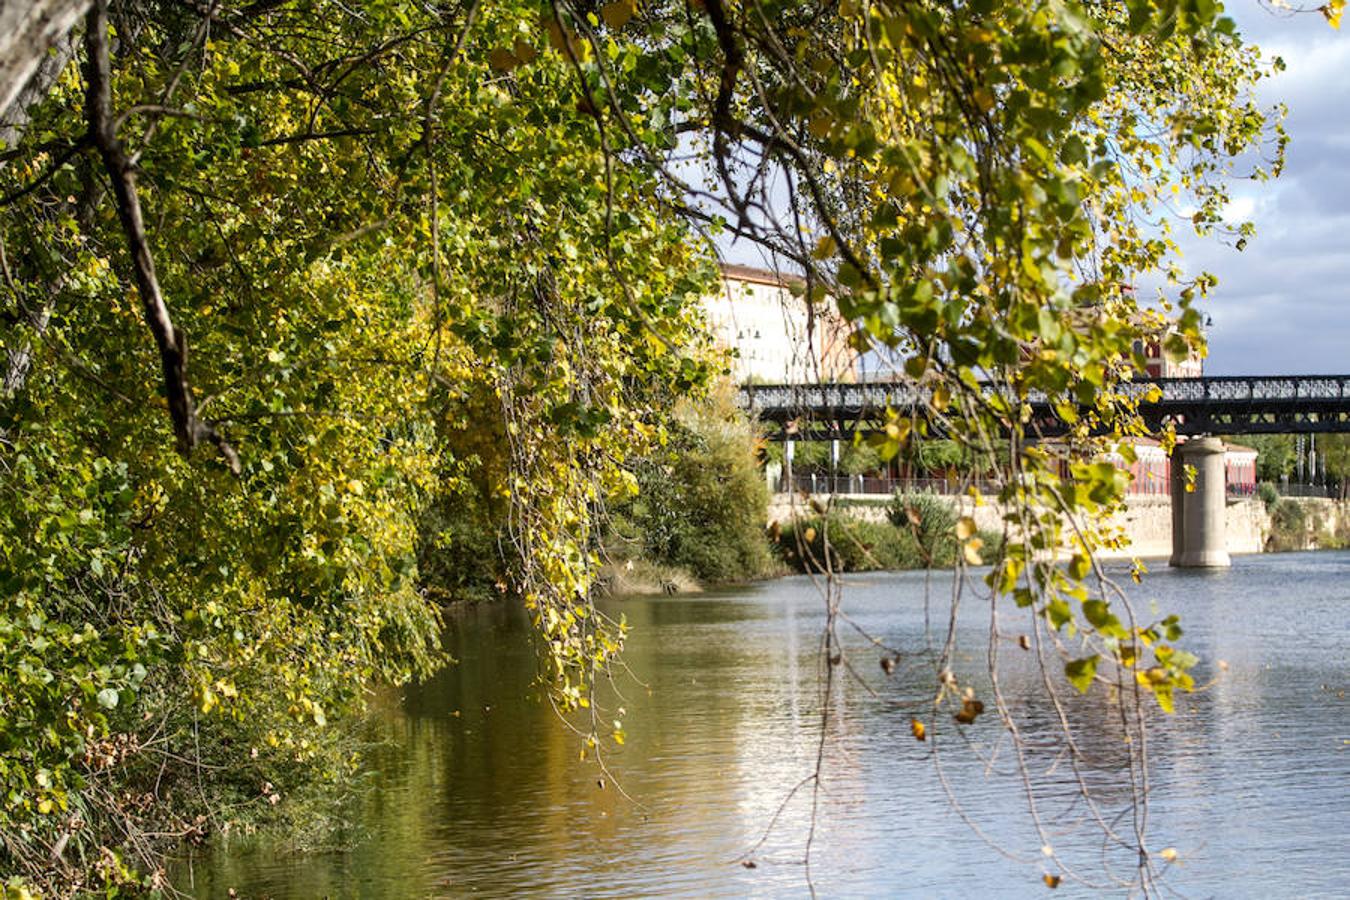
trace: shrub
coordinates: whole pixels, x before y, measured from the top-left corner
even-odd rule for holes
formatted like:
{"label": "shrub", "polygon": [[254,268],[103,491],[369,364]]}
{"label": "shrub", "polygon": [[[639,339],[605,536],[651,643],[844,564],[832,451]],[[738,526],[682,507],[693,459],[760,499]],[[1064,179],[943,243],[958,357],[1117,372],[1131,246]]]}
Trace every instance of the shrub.
{"label": "shrub", "polygon": [[817,474],[828,474],[830,467],[830,442],[816,441],[802,441],[794,444],[793,451],[793,471],[799,474],[808,474],[813,472]]}
{"label": "shrub", "polygon": [[1279,501],[1271,511],[1272,528],[1268,543],[1269,549],[1278,551],[1302,549],[1307,543],[1307,523],[1306,512],[1302,504],[1295,500],[1287,498]]}
{"label": "shrub", "polygon": [[878,470],[883,465],[876,449],[865,444],[850,444],[841,450],[839,468],[841,473],[848,475],[864,475]]}
{"label": "shrub", "polygon": [[[779,554],[790,567],[801,572],[824,572],[827,567],[826,549],[828,536],[828,568],[836,572],[861,572],[885,570],[909,570],[929,567],[948,568],[955,564],[956,540],[947,538],[936,542],[938,551],[924,550],[918,530],[908,524],[899,528],[889,522],[874,522],[843,515],[829,515],[799,519],[781,528],[774,537]],[[984,542],[982,552],[986,559],[997,553],[1003,537],[995,532],[980,531],[979,537]]]}
{"label": "shrub", "polygon": [[1278,490],[1272,482],[1266,481],[1261,481],[1257,487],[1257,495],[1266,508],[1267,512],[1271,512],[1279,501],[1280,497]]}
{"label": "shrub", "polygon": [[[778,550],[787,564],[798,571],[809,572],[825,571],[827,567],[836,572],[858,572],[923,568],[925,560],[913,533],[883,522],[873,522],[836,515],[827,517],[816,516],[792,521],[776,536]],[[827,535],[829,554],[827,558]]]}
{"label": "shrub", "polygon": [[958,514],[950,500],[928,492],[913,493],[896,493],[886,511],[893,527],[912,533],[921,552],[936,566],[952,565],[956,550],[955,528]]}
{"label": "shrub", "polygon": [[719,393],[706,406],[682,410],[671,428],[671,439],[663,453],[640,461],[635,467],[639,496],[616,509],[604,544],[611,558],[640,557],[654,563],[686,569],[702,582],[736,582],[771,574],[773,561],[764,532],[770,493],[755,457],[756,434],[730,398]]}

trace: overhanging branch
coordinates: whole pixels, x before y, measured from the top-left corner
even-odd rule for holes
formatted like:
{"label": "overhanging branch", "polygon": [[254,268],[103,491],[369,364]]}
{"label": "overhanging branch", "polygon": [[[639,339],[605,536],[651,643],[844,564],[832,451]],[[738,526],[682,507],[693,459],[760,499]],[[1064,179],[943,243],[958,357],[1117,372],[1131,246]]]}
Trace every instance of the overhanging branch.
{"label": "overhanging branch", "polygon": [[215,445],[233,473],[240,473],[240,460],[232,447],[211,425],[197,418],[193,397],[186,377],[187,347],[185,335],[173,322],[158,282],[144,224],[133,165],[116,135],[112,111],[111,66],[109,57],[107,0],[97,0],[87,14],[85,42],[86,112],[90,139],[98,151],[112,186],[119,217],[131,257],[136,286],[142,301],[144,317],[155,339],[160,354],[163,382],[179,450],[186,456],[203,440]]}

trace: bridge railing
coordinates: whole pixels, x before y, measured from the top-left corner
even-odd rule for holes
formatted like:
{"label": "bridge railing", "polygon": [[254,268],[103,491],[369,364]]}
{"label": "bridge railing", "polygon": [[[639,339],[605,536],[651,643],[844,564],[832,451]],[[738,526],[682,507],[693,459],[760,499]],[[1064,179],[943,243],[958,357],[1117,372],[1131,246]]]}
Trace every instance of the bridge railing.
{"label": "bridge railing", "polygon": [[[1218,376],[1148,379],[1123,383],[1116,388],[1123,394],[1139,398],[1156,391],[1157,398],[1140,404],[1140,413],[1156,428],[1167,422],[1178,424],[1179,433],[1269,433],[1327,431],[1350,432],[1350,375],[1307,376]],[[865,420],[876,424],[883,409],[902,410],[930,405],[931,390],[908,383],[862,382],[789,385],[748,385],[739,389],[740,406],[763,420],[784,424],[800,420],[804,431],[823,426],[847,430]],[[1043,434],[1053,434],[1060,415],[1043,393],[1033,392],[1026,398]]]}
{"label": "bridge railing", "polygon": [[[1142,396],[1156,386],[1161,392],[1158,402],[1293,400],[1297,399],[1338,400],[1350,397],[1350,375],[1328,376],[1206,376],[1195,378],[1165,378],[1143,379],[1122,383],[1118,390],[1129,396]],[[741,403],[748,408],[833,407],[857,408],[864,407],[902,406],[927,400],[932,395],[928,389],[905,383],[873,382],[841,382],[812,384],[759,384],[742,386],[739,392]],[[1033,403],[1046,401],[1044,395],[1034,392],[1027,398]]]}
{"label": "bridge railing", "polygon": [[947,496],[964,495],[973,484],[982,494],[997,494],[1000,487],[991,482],[934,478],[907,478],[883,476],[843,475],[825,475],[794,473],[790,482],[786,475],[779,478],[776,486],[779,493],[800,492],[816,495],[830,495],[841,494],[887,496],[897,493],[932,493]]}

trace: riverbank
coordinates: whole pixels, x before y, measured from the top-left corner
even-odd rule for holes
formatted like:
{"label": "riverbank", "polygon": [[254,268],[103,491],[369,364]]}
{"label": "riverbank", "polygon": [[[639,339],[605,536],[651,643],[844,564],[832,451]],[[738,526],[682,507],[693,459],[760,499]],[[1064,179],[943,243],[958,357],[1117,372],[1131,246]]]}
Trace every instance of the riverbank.
{"label": "riverbank", "polygon": [[[1226,543],[1231,554],[1238,554],[1344,548],[1350,545],[1350,501],[1321,498],[1278,498],[1272,503],[1253,497],[1229,500],[1226,509]],[[1125,512],[1109,521],[1121,530],[1127,542],[1119,548],[1104,549],[1097,554],[1104,559],[1169,557],[1172,551],[1171,501],[1167,496],[1140,496],[1128,498]],[[817,505],[828,503],[832,513],[848,519],[880,525],[887,522],[889,498],[872,495],[837,495],[815,498]],[[958,515],[972,517],[981,532],[1001,533],[1004,509],[992,496],[975,500],[966,496],[940,497]],[[818,516],[812,505],[792,494],[774,494],[766,513],[770,529]]]}

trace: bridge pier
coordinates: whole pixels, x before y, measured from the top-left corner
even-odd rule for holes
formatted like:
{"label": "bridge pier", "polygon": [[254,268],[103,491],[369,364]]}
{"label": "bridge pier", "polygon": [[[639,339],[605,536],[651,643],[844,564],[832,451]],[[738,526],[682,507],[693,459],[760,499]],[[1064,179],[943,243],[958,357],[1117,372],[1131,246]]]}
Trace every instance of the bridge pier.
{"label": "bridge pier", "polygon": [[[1225,447],[1220,439],[1212,437],[1191,439],[1174,450],[1171,474],[1172,536],[1173,551],[1169,564],[1175,567],[1224,567],[1232,565],[1226,546]],[[1186,492],[1185,468],[1188,464],[1196,469],[1194,491]]]}

